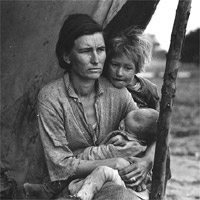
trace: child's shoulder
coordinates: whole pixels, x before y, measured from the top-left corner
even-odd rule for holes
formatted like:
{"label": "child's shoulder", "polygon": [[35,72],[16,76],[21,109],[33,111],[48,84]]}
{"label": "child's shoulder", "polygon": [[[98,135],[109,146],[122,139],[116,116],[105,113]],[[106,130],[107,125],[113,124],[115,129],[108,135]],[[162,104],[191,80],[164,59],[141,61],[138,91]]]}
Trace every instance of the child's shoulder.
{"label": "child's shoulder", "polygon": [[139,76],[137,75],[136,77],[142,85],[145,85],[146,87],[157,88],[156,84],[155,84],[151,81],[148,79],[141,76]]}

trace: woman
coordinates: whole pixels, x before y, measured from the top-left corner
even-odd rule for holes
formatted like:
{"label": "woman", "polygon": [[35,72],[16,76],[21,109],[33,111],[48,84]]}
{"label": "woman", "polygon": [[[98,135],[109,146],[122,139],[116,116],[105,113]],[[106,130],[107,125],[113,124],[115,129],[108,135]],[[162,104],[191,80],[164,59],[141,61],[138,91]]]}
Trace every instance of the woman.
{"label": "woman", "polygon": [[[55,188],[61,184],[73,179],[86,176],[92,172],[97,166],[107,166],[119,171],[131,165],[130,162],[122,158],[113,158],[101,160],[82,160],[76,157],[74,153],[77,149],[80,150],[92,146],[98,146],[108,133],[116,129],[121,121],[131,110],[138,109],[130,94],[125,88],[119,89],[113,87],[111,83],[104,78],[100,78],[106,56],[105,49],[105,45],[101,27],[87,15],[81,14],[70,15],[61,28],[56,48],[56,54],[60,65],[66,72],[63,77],[45,86],[40,92],[38,98],[38,117],[40,134],[43,146],[49,174],[51,181],[55,184]],[[94,199],[138,199],[138,197],[129,190],[111,183],[105,185]],[[127,178],[130,183],[135,182],[135,178],[131,175]],[[131,141],[127,141],[127,145],[131,145]]]}

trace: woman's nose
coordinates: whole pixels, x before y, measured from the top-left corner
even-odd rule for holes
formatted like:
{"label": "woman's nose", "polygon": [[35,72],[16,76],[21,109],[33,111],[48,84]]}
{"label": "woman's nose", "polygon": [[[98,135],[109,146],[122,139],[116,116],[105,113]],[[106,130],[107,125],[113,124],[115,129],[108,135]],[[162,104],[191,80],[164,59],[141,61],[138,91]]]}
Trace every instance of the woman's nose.
{"label": "woman's nose", "polygon": [[98,55],[96,51],[94,51],[91,56],[91,60],[92,64],[98,64],[99,63],[99,59]]}

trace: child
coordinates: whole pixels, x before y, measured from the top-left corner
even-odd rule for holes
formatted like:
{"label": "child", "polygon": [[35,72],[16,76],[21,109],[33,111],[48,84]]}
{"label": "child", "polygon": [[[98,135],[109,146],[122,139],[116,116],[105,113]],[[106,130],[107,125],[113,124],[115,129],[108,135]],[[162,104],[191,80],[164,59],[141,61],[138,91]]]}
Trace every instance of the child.
{"label": "child", "polygon": [[156,85],[149,80],[145,78],[137,75],[144,70],[145,66],[150,62],[151,58],[151,44],[147,38],[143,33],[142,35],[142,30],[136,28],[132,26],[128,28],[117,34],[107,41],[106,48],[107,46],[107,54],[106,61],[103,73],[103,75],[107,77],[115,87],[120,88],[126,87],[128,89],[139,108],[152,108],[158,110],[159,98]]}

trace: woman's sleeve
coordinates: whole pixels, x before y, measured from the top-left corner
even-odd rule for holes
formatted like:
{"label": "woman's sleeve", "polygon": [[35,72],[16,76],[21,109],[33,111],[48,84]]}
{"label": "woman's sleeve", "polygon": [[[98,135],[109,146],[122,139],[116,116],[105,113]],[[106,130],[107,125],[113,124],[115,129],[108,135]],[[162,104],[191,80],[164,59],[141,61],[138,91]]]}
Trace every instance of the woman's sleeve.
{"label": "woman's sleeve", "polygon": [[73,153],[77,156],[76,157],[81,159],[82,160],[102,160],[112,158],[119,157],[119,155],[116,147],[112,144],[104,145],[102,144],[98,146],[94,146],[88,147],[79,151],[79,150]]}
{"label": "woman's sleeve", "polygon": [[46,104],[38,100],[38,114],[39,130],[41,139],[43,146],[44,151],[48,169],[51,181],[61,180],[65,180],[76,173],[76,170],[80,161],[80,160],[75,158],[72,152],[69,148],[68,146],[68,142],[66,138],[66,132],[65,132],[63,120],[59,114],[53,107],[49,106],[51,104]]}
{"label": "woman's sleeve", "polygon": [[119,157],[124,158],[128,158],[131,156],[138,156],[145,152],[146,148],[146,146],[143,146],[141,145],[137,142],[133,140],[127,140],[127,144],[129,143],[130,145],[125,145],[125,147],[115,146],[113,144],[109,144],[105,145],[102,144],[96,147],[97,146],[88,147],[85,149],[77,153],[77,158],[79,158],[83,160],[101,160],[106,159]]}

